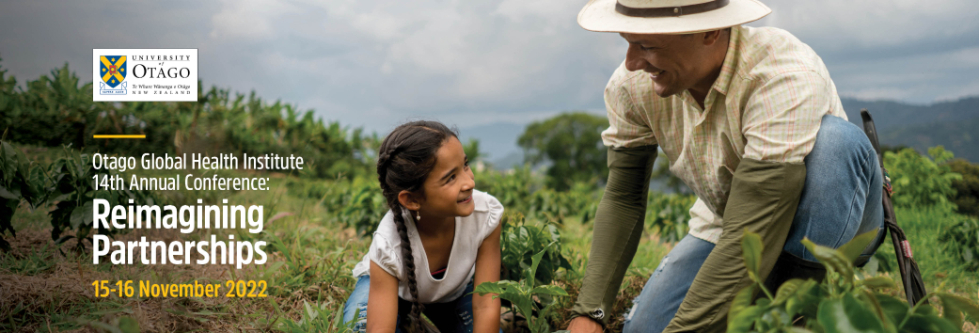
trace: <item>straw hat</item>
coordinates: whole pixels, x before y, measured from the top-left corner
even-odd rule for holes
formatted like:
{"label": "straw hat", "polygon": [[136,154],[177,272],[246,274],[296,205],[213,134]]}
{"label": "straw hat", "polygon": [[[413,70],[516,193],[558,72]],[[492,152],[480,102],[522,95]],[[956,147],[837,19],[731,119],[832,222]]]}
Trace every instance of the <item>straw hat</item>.
{"label": "straw hat", "polygon": [[577,20],[580,26],[587,30],[602,32],[620,32],[642,34],[676,34],[709,31],[730,27],[758,20],[770,13],[772,10],[757,0],[590,0],[579,13]]}

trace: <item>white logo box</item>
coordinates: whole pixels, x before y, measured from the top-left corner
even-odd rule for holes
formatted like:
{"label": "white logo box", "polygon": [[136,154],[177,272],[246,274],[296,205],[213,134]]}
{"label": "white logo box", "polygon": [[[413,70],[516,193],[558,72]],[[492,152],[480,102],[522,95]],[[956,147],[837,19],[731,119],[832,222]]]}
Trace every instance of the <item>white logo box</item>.
{"label": "white logo box", "polygon": [[93,49],[93,101],[187,101],[196,102],[198,98],[198,49]]}

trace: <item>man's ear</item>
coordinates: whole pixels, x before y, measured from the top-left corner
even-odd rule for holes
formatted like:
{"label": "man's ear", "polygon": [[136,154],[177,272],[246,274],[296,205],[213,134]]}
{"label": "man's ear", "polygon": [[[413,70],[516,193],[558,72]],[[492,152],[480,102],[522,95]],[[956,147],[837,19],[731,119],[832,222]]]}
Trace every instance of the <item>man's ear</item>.
{"label": "man's ear", "polygon": [[398,200],[401,204],[401,205],[409,210],[416,211],[420,209],[420,204],[421,202],[416,194],[413,193],[406,190],[402,190],[398,195]]}
{"label": "man's ear", "polygon": [[702,41],[705,46],[709,46],[712,45],[718,41],[723,33],[724,33],[725,29],[716,30],[704,32],[703,40]]}

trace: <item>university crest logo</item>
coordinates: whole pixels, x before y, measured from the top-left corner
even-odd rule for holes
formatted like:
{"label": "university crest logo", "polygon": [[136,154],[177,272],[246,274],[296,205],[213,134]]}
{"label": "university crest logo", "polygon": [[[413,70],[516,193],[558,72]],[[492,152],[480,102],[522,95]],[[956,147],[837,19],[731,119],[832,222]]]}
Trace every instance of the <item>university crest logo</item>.
{"label": "university crest logo", "polygon": [[127,82],[124,82],[128,71],[126,60],[126,56],[110,55],[100,55],[100,72],[102,82],[99,82],[100,86],[100,94],[107,95],[126,95]]}

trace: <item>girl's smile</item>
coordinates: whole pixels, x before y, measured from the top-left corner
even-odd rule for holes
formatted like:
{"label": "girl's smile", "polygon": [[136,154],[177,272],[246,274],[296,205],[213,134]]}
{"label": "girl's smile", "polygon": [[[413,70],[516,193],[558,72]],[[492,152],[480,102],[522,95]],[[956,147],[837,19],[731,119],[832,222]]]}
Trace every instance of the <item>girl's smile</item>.
{"label": "girl's smile", "polygon": [[[473,172],[469,166],[469,161],[461,143],[456,137],[450,137],[442,145],[436,153],[434,166],[423,186],[423,198],[416,209],[420,211],[422,222],[444,219],[448,222],[453,221],[455,216],[467,216],[471,215],[475,207],[472,199],[472,195],[475,184]],[[415,207],[407,207],[411,209]]]}

